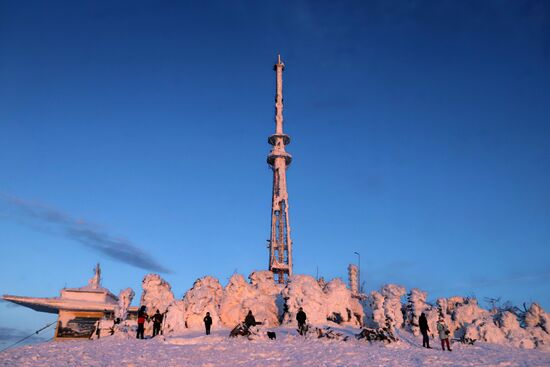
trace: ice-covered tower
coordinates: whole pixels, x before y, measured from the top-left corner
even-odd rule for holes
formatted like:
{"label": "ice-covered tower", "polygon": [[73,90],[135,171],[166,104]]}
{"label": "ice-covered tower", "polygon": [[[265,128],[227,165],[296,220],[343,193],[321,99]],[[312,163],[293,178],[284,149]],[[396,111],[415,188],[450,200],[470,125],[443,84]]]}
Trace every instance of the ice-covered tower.
{"label": "ice-covered tower", "polygon": [[272,169],[273,173],[272,207],[271,214],[271,233],[269,245],[270,250],[269,269],[274,273],[275,277],[279,283],[284,283],[286,278],[292,274],[292,244],[290,232],[288,197],[286,181],[286,170],[292,160],[292,156],[285,151],[285,146],[290,143],[290,137],[283,132],[283,105],[282,76],[285,66],[279,54],[278,59],[274,67],[276,74],[275,120],[276,126],[276,132],[268,138],[268,141],[273,147],[267,158],[268,163]]}

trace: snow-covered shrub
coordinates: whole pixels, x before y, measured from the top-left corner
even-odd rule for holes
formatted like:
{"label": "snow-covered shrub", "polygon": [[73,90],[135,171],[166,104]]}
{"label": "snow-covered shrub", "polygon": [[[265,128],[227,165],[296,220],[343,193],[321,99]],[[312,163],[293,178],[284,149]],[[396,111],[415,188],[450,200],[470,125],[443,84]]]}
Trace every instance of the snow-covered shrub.
{"label": "snow-covered shrub", "polygon": [[498,322],[501,330],[512,345],[526,349],[533,349],[535,345],[528,331],[522,328],[521,327],[517,317],[515,314],[509,311],[506,311],[499,315]]}
{"label": "snow-covered shrub", "polygon": [[492,316],[490,312],[478,306],[476,298],[464,298],[452,297],[456,300],[452,304],[451,322],[449,325],[452,332],[456,330],[454,337],[460,338],[465,337],[468,326],[477,320],[488,323],[492,321]]}
{"label": "snow-covered shrub", "polygon": [[204,324],[203,319],[208,311],[213,321],[213,327],[219,324],[220,320],[219,315],[219,308],[223,295],[223,289],[219,282],[216,278],[210,276],[206,276],[195,281],[192,288],[186,292],[183,300],[184,312],[183,318],[186,327],[190,329],[200,329],[204,328]]}
{"label": "snow-covered shrub", "polygon": [[114,313],[115,318],[119,318],[121,320],[126,320],[129,307],[135,295],[134,291],[130,288],[126,288],[119,293],[117,306],[115,306]]}
{"label": "snow-covered shrub", "polygon": [[375,328],[377,329],[369,328],[363,328],[360,333],[355,335],[355,338],[359,340],[363,340],[371,342],[372,341],[382,341],[386,343],[394,342],[399,340],[393,333],[392,329],[385,327],[383,328]]}
{"label": "snow-covered shrub", "polygon": [[322,325],[327,323],[326,317],[327,313],[327,309],[325,301],[325,295],[314,277],[307,275],[294,275],[290,277],[288,282],[282,293],[285,303],[286,310],[283,323],[288,324],[296,324],[295,318],[299,308],[303,307],[304,311],[307,315],[307,322],[311,324],[318,324]]}
{"label": "snow-covered shrub", "polygon": [[404,322],[402,308],[401,297],[406,293],[405,288],[399,285],[391,284],[387,284],[382,288],[381,293],[384,297],[384,311],[386,318],[389,318],[391,327],[401,328]]}

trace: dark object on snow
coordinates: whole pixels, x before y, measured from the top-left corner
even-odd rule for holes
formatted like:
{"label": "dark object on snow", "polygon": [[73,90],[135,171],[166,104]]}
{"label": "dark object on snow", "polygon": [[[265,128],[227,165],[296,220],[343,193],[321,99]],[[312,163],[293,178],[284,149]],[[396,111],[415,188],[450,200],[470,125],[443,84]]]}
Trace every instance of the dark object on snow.
{"label": "dark object on snow", "polygon": [[473,345],[476,341],[476,339],[468,338],[463,336],[459,339],[452,339],[452,341],[456,341],[462,343],[462,344]]}
{"label": "dark object on snow", "polygon": [[209,312],[207,312],[206,315],[203,320],[205,325],[206,335],[210,335],[210,330],[212,323],[212,319]]}
{"label": "dark object on snow", "polygon": [[420,331],[430,331],[428,324],[427,319],[424,313],[421,313],[420,317],[419,318],[419,327]]}
{"label": "dark object on snow", "polygon": [[138,325],[136,338],[139,339],[144,339],[144,324],[146,320],[148,317],[147,313],[145,312],[146,308],[145,306],[141,306],[140,310],[138,312]]}
{"label": "dark object on snow", "polygon": [[307,335],[309,330],[309,325],[307,324],[302,324],[304,325],[299,325],[299,329],[298,327],[297,332],[301,335]]}
{"label": "dark object on snow", "polygon": [[268,336],[270,340],[276,340],[276,333],[271,331],[267,331],[267,336]]}
{"label": "dark object on snow", "polygon": [[429,328],[428,324],[427,319],[424,313],[422,312],[419,318],[419,328],[423,336],[423,347],[430,348],[431,348],[429,344],[429,338],[428,331],[430,331]]}
{"label": "dark object on snow", "polygon": [[250,328],[251,327],[257,325],[256,321],[253,315],[251,310],[250,309],[246,317],[244,322],[246,325],[246,326]]}
{"label": "dark object on snow", "polygon": [[152,316],[153,324],[153,337],[154,337],[160,333],[161,325],[164,317],[163,316],[158,309],[157,309],[156,313]]}
{"label": "dark object on snow", "polygon": [[356,339],[360,340],[364,339],[370,342],[373,341],[382,341],[388,343],[394,342],[398,341],[398,338],[394,336],[393,332],[388,328],[381,328],[375,329],[367,328],[363,328],[361,332],[355,335]]}
{"label": "dark object on snow", "polygon": [[327,320],[333,322],[337,324],[341,324],[344,320],[341,314],[339,313],[334,312],[329,316],[328,315]]}
{"label": "dark object on snow", "polygon": [[249,339],[251,339],[258,334],[254,331],[243,322],[241,323],[240,323],[231,331],[229,336],[232,337],[244,336],[248,338]]}
{"label": "dark object on snow", "polygon": [[298,330],[300,334],[301,335],[305,335],[307,332],[306,320],[307,318],[306,313],[304,312],[302,307],[300,307],[298,312],[296,315],[296,319],[298,323]]}
{"label": "dark object on snow", "polygon": [[349,337],[342,334],[334,331],[331,327],[319,328],[315,327],[308,332],[308,334],[313,334],[317,336],[317,338],[324,338],[336,340],[347,341]]}

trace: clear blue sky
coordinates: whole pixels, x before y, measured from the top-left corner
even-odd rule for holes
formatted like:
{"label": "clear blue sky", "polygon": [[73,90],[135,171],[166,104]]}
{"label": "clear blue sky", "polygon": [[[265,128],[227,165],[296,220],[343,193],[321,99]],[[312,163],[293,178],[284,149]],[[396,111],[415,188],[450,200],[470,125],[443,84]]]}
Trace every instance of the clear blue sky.
{"label": "clear blue sky", "polygon": [[[285,130],[294,139],[288,149],[295,157],[288,174],[295,272],[346,278],[346,266],[361,252],[362,274],[368,291],[390,282],[428,290],[430,299],[457,294],[498,297],[518,303],[538,300],[548,311],[550,302],[550,3],[542,1],[505,1],[239,2],[146,2],[4,1],[0,3],[0,196],[1,293],[55,297],[62,286],[84,286],[96,262],[102,263],[104,285],[116,293],[129,285],[140,294],[141,280],[149,271],[161,268],[179,298],[197,278],[210,273],[225,283],[234,270],[244,274],[267,267],[271,184],[271,174],[265,161],[269,148],[266,139],[274,130],[274,64],[279,51],[285,62]],[[32,331],[55,317],[1,303],[0,327]]]}

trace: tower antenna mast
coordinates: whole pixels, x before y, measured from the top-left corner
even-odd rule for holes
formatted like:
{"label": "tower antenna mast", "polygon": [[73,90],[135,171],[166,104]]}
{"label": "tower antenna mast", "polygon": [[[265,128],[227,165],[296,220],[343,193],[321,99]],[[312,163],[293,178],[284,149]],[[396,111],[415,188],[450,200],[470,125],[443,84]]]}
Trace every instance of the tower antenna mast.
{"label": "tower antenna mast", "polygon": [[271,234],[269,244],[270,251],[269,264],[269,270],[273,272],[279,284],[283,284],[292,274],[292,242],[290,232],[288,196],[286,181],[286,171],[292,160],[292,156],[286,152],[285,148],[290,142],[290,137],[283,132],[283,90],[282,77],[285,66],[281,60],[281,56],[278,54],[277,63],[273,66],[276,73],[275,119],[275,134],[268,137],[268,143],[273,147],[267,157],[267,162],[272,170],[273,174],[272,206],[271,213]]}

